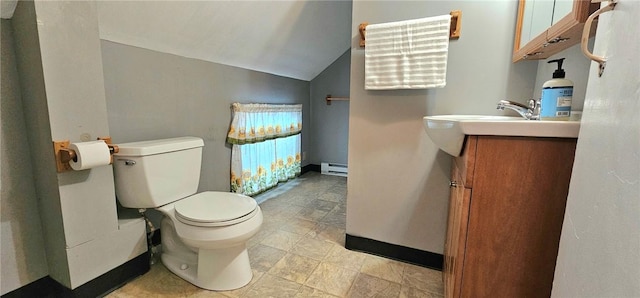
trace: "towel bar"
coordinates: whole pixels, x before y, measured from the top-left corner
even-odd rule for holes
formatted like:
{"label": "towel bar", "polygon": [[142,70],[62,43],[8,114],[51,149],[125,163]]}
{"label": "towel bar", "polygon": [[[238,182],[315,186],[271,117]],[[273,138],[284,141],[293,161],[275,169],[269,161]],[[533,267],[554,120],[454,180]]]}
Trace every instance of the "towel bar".
{"label": "towel bar", "polygon": [[351,99],[348,97],[332,97],[331,95],[327,95],[325,99],[326,99],[326,103],[327,105],[331,105],[331,101],[347,101]]}
{"label": "towel bar", "polygon": [[[461,24],[462,14],[461,10],[454,10],[450,12],[451,17],[451,21],[449,39],[456,39],[460,38]],[[367,22],[364,22],[359,25],[360,41],[359,43],[360,47],[365,47],[365,40],[366,28],[368,24]]]}

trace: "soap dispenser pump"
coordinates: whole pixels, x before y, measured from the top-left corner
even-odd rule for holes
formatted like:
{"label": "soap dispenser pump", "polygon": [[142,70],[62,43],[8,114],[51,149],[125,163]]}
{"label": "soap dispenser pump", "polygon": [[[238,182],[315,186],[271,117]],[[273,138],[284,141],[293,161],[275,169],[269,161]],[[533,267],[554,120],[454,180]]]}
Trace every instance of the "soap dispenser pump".
{"label": "soap dispenser pump", "polygon": [[571,105],[573,90],[573,82],[565,78],[565,72],[562,65],[565,58],[561,58],[559,59],[551,60],[546,63],[557,63],[557,68],[552,75],[552,79],[545,82],[542,87],[541,104],[540,118],[543,120],[569,120],[571,109]]}

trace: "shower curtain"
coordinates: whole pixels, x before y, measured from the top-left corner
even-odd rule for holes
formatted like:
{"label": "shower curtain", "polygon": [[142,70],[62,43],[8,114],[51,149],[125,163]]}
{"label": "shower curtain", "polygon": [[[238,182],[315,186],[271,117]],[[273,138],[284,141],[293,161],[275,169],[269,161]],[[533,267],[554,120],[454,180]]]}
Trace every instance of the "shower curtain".
{"label": "shower curtain", "polygon": [[301,168],[301,149],[300,135],[302,128],[302,105],[242,104],[235,102],[232,106],[233,112],[233,119],[228,132],[227,142],[232,144],[232,153],[230,183],[232,192],[248,195],[254,195],[260,193],[300,174]]}

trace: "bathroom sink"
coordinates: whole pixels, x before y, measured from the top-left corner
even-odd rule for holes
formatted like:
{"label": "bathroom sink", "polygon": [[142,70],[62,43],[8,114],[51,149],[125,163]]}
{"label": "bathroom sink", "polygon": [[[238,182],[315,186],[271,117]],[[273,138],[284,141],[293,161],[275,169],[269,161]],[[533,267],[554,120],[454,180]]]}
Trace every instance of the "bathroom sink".
{"label": "bathroom sink", "polygon": [[464,142],[465,135],[488,135],[511,136],[546,137],[577,138],[580,125],[580,121],[546,121],[526,120],[521,117],[477,115],[437,115],[435,116],[427,116],[423,118],[424,127],[428,135],[437,146],[444,151],[453,156],[459,156]]}

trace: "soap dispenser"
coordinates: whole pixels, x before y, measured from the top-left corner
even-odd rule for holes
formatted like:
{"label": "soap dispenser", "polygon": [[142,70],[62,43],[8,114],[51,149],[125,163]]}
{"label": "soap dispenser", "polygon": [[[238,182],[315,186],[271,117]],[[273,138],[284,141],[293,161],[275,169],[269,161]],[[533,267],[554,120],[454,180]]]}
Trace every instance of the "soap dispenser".
{"label": "soap dispenser", "polygon": [[540,118],[543,120],[569,120],[571,111],[571,105],[573,90],[573,82],[565,78],[565,72],[562,68],[562,65],[565,58],[561,58],[549,61],[546,63],[557,63],[557,68],[552,75],[552,79],[545,82],[542,87],[541,104]]}

